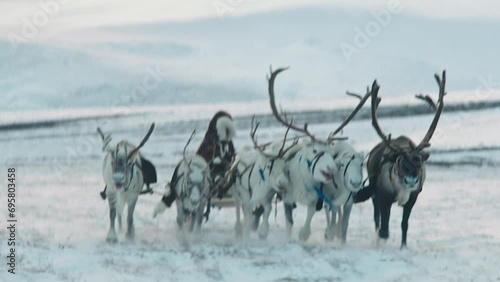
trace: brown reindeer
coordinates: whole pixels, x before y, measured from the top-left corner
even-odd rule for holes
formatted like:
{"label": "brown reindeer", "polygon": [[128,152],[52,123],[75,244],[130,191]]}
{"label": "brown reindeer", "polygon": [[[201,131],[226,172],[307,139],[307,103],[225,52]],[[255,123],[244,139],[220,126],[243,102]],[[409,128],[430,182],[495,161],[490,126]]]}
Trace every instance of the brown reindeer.
{"label": "brown reindeer", "polygon": [[399,205],[403,207],[403,216],[401,225],[402,233],[401,248],[405,247],[407,242],[408,219],[419,194],[422,190],[426,174],[425,163],[429,157],[429,152],[423,150],[430,146],[430,141],[436,128],[444,106],[443,100],[445,95],[446,74],[444,70],[442,76],[434,75],[439,87],[439,97],[434,118],[423,140],[417,145],[404,135],[392,140],[391,135],[387,136],[383,133],[378,123],[376,113],[380,100],[378,96],[379,86],[376,81],[372,84],[371,95],[371,109],[372,125],[382,140],[370,153],[367,166],[370,184],[357,193],[354,198],[355,203],[363,202],[371,197],[374,205],[374,219],[379,239],[387,239],[389,235],[389,224],[390,212],[392,204],[397,201]]}

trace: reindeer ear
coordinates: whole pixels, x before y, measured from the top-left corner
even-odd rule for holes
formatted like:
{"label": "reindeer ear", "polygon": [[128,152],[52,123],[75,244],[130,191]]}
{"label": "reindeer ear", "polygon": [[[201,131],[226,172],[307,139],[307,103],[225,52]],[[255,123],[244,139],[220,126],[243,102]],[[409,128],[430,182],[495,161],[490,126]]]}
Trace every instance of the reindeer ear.
{"label": "reindeer ear", "polygon": [[427,161],[430,156],[430,153],[427,151],[421,151],[420,154],[421,155],[424,162]]}

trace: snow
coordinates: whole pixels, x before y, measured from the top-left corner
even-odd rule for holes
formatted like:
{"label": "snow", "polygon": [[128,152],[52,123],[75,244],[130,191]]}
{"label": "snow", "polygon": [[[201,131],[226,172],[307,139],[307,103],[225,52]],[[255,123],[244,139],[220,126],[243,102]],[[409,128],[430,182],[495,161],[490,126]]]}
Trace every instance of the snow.
{"label": "snow", "polygon": [[[439,128],[447,133],[447,141],[433,143],[431,160],[442,160],[454,163],[466,156],[484,156],[495,166],[429,166],[427,179],[410,219],[407,251],[400,248],[402,208],[393,205],[390,227],[391,238],[385,243],[377,244],[372,217],[372,204],[368,202],[354,206],[351,218],[347,244],[343,247],[338,241],[326,242],[323,238],[326,222],[324,213],[320,212],[313,218],[311,238],[305,243],[297,242],[298,231],[305,220],[305,207],[300,206],[294,211],[295,223],[292,242],[287,241],[283,208],[278,202],[276,218],[272,218],[269,239],[261,242],[254,233],[247,242],[234,239],[235,210],[231,207],[215,208],[204,227],[201,241],[191,241],[188,248],[181,246],[176,239],[175,206],[156,219],[152,219],[152,209],[161,198],[164,186],[181,156],[189,131],[183,134],[164,131],[160,123],[141,152],[157,165],[159,181],[154,187],[155,195],[140,196],[135,215],[136,239],[130,243],[120,233],[118,245],[105,244],[108,225],[108,206],[97,194],[103,187],[100,170],[102,159],[100,139],[93,131],[96,121],[83,122],[42,130],[8,131],[0,141],[7,154],[2,157],[2,163],[15,165],[18,171],[18,273],[15,281],[256,281],[468,281],[499,281],[498,265],[500,261],[500,207],[495,201],[500,197],[499,180],[496,170],[500,157],[499,139],[484,139],[492,126],[500,124],[498,109],[464,113],[474,118],[465,118],[457,131],[454,121],[460,113],[443,115]],[[408,134],[416,140],[424,135],[432,115],[417,117],[379,120],[385,131],[395,134]],[[360,120],[349,125],[344,131],[356,148],[366,153],[379,140],[368,121]],[[125,138],[137,143],[147,128],[143,116],[129,116],[124,123],[117,122],[104,132],[111,132],[114,140]],[[260,143],[279,139],[284,132],[282,128],[270,127],[258,130]],[[238,150],[251,143],[246,128],[239,128],[235,144]],[[310,130],[319,136],[326,136],[336,124],[311,124]],[[5,241],[6,229],[0,230],[0,241]],[[198,144],[203,136],[199,133],[192,142]],[[207,119],[197,131],[202,133],[208,123]],[[11,281],[3,271],[0,280]],[[6,245],[2,244],[0,251],[5,255]],[[121,132],[121,125],[130,129]],[[458,138],[465,133],[469,138]],[[491,148],[485,154],[483,147]],[[35,137],[45,131],[42,138]]]}

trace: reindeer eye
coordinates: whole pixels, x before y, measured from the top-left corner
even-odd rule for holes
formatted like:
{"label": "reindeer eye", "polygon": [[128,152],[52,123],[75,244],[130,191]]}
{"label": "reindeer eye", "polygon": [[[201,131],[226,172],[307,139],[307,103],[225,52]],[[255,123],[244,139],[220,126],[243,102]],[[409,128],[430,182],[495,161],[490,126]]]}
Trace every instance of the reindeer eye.
{"label": "reindeer eye", "polygon": [[313,153],[316,154],[317,152],[317,150],[315,149],[313,149]]}

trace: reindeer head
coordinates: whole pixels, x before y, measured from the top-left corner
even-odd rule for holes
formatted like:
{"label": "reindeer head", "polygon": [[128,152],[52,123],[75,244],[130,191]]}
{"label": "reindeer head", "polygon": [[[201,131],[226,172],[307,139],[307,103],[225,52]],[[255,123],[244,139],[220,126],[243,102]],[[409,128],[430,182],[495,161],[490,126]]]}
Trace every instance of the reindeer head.
{"label": "reindeer head", "polygon": [[194,210],[198,208],[202,201],[202,197],[207,196],[203,194],[206,193],[205,189],[208,184],[208,177],[209,171],[207,163],[205,162],[203,158],[197,155],[193,155],[185,165],[185,172],[186,174],[184,186],[182,190],[183,196],[184,197],[180,197],[184,200],[184,206],[190,210]]}
{"label": "reindeer head", "polygon": [[135,164],[140,164],[140,160],[138,157],[140,148],[144,146],[154,129],[155,124],[153,122],[148,132],[141,142],[139,146],[136,147],[124,139],[113,147],[109,147],[110,136],[106,137],[100,128],[96,129],[102,138],[106,143],[104,149],[108,153],[107,158],[110,158],[112,177],[115,184],[115,188],[119,190],[120,189],[128,187],[134,175],[134,171],[133,169]]}
{"label": "reindeer head", "polygon": [[[439,97],[438,101],[434,118],[425,136],[417,146],[407,137],[401,136],[394,140],[391,140],[391,135],[386,136],[379,126],[376,114],[380,100],[378,97],[379,86],[375,80],[371,88],[372,101],[371,109],[372,118],[372,124],[376,131],[383,141],[383,145],[385,148],[383,158],[393,164],[390,173],[391,178],[407,189],[414,191],[420,189],[425,176],[425,162],[429,157],[429,152],[423,150],[430,146],[430,141],[433,135],[444,107],[444,102],[446,77],[446,73],[444,70],[440,78],[436,73],[435,78],[439,87]],[[436,105],[428,95],[425,100],[431,101],[433,105]]]}
{"label": "reindeer head", "polygon": [[180,200],[182,200],[185,208],[192,211],[198,209],[206,192],[206,188],[208,187],[209,167],[206,161],[200,156],[195,154],[189,157],[186,154],[186,150],[189,144],[192,140],[195,134],[194,130],[183,150],[183,157],[179,171],[180,177],[184,179],[178,183],[177,192],[179,196]]}
{"label": "reindeer head", "polygon": [[339,176],[338,179],[342,179],[344,185],[348,190],[352,192],[356,192],[363,188],[363,166],[364,158],[363,154],[356,152],[348,143],[341,141],[335,143],[334,148],[334,156],[337,163],[339,169],[336,176]]}
{"label": "reindeer head", "polygon": [[[255,117],[253,117],[250,135],[254,145],[254,150],[259,153],[255,161],[262,182],[267,181],[267,185],[277,192],[284,192],[288,183],[288,179],[284,173],[285,161],[285,155],[292,149],[296,147],[298,140],[294,139],[292,143],[287,145],[287,138],[290,128],[287,129],[282,142],[278,143],[267,143],[262,145],[258,145],[255,135],[259,125],[259,123],[255,123]],[[269,152],[265,151],[266,147],[270,148]]]}

